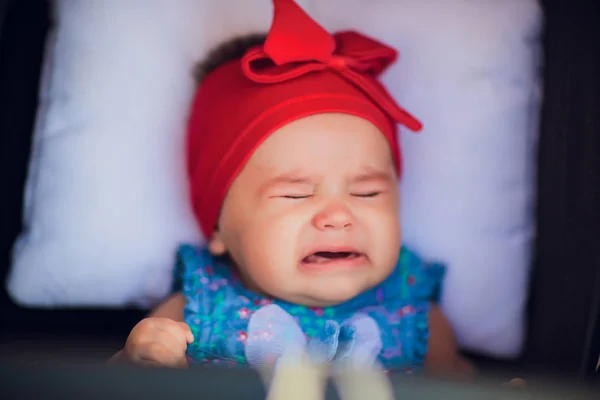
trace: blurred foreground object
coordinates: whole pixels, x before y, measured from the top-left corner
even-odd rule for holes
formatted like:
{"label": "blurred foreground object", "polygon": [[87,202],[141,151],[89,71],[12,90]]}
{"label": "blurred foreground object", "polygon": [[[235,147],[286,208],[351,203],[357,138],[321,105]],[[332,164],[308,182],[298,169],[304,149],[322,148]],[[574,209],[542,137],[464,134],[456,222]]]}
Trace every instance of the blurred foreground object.
{"label": "blurred foreground object", "polygon": [[262,374],[268,383],[268,400],[288,400],[301,399],[320,400],[326,398],[326,390],[328,378],[332,380],[337,390],[338,397],[342,400],[357,400],[361,399],[378,400],[390,400],[395,398],[393,392],[391,384],[383,370],[377,368],[363,369],[358,369],[347,366],[340,366],[329,370],[326,365],[322,364],[311,363],[307,356],[299,357],[298,362],[283,360],[275,369],[267,370]]}

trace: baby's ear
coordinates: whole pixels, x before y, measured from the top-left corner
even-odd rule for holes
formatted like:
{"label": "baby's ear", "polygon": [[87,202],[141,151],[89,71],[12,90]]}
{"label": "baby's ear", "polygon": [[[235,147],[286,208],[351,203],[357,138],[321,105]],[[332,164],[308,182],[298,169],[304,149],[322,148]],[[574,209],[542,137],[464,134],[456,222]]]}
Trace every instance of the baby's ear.
{"label": "baby's ear", "polygon": [[227,250],[225,244],[220,235],[218,228],[213,231],[212,237],[208,241],[208,249],[211,254],[215,256],[221,256],[225,254]]}

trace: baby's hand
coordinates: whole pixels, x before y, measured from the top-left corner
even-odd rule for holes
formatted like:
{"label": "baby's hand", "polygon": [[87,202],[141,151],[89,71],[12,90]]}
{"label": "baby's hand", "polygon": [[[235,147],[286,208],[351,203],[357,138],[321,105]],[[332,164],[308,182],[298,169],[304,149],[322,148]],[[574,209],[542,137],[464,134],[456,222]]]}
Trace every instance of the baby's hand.
{"label": "baby's hand", "polygon": [[187,368],[188,364],[185,356],[187,344],[193,342],[194,338],[188,325],[183,322],[179,322],[166,318],[146,318],[138,323],[131,332],[128,338],[123,351],[127,359],[135,364],[154,366],[181,368]]}

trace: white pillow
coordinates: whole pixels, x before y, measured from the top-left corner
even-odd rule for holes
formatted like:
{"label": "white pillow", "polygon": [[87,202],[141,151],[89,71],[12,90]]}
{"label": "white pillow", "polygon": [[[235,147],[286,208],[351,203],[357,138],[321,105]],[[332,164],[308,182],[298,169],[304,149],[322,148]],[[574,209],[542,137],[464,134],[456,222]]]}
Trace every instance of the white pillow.
{"label": "white pillow", "polygon": [[[168,293],[175,249],[179,243],[202,240],[188,203],[184,166],[185,123],[194,85],[191,75],[192,66],[215,45],[238,34],[268,30],[271,19],[271,0],[212,0],[56,0],[57,25],[48,42],[41,99],[26,190],[25,223],[27,228],[17,242],[8,288],[15,301],[26,306],[150,306]],[[307,0],[298,2],[330,30],[354,27],[400,48],[401,60],[384,78],[399,101],[426,124],[422,135],[403,134],[405,173],[402,183],[402,211],[405,242],[426,256],[446,261],[449,267],[442,302],[465,348],[501,356],[517,356],[523,341],[523,317],[534,225],[533,217],[535,157],[539,87],[536,66],[541,13],[535,0],[503,1],[413,1]]]}

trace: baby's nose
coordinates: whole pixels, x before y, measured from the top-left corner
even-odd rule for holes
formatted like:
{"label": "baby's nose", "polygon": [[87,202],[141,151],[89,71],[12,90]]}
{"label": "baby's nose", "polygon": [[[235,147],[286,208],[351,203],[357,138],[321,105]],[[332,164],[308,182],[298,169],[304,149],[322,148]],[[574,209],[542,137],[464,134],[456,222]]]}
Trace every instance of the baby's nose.
{"label": "baby's nose", "polygon": [[333,230],[343,230],[350,229],[354,223],[354,217],[348,208],[343,204],[333,204],[328,206],[315,215],[313,219],[313,223],[316,228],[322,230],[332,229]]}

